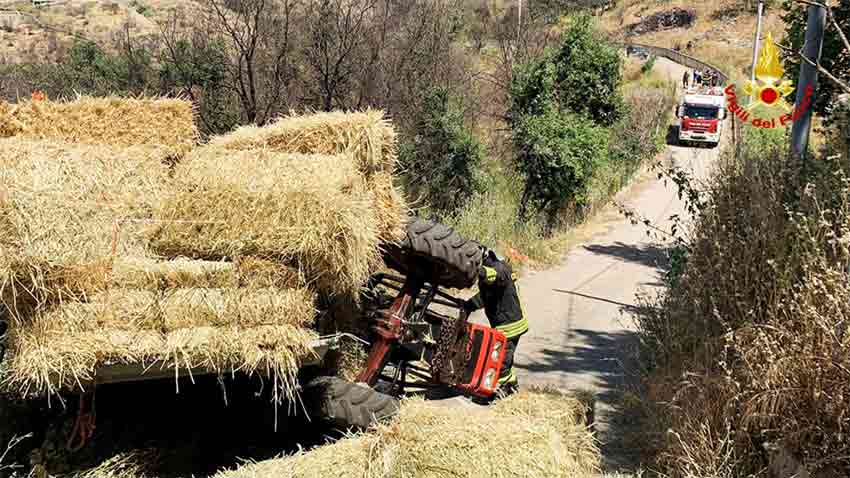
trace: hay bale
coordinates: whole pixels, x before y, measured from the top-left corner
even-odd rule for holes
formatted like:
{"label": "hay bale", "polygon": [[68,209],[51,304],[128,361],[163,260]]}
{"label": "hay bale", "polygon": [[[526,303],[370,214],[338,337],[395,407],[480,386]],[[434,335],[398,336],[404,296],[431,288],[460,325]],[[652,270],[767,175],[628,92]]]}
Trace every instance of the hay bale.
{"label": "hay bale", "polygon": [[165,361],[170,368],[185,369],[204,367],[217,372],[240,370],[250,374],[259,371],[274,372],[284,385],[285,391],[292,393],[300,360],[308,354],[307,342],[316,336],[307,328],[315,319],[314,295],[308,289],[182,289],[166,291],[116,290],[96,295],[87,302],[76,302],[36,311],[31,317],[12,319],[7,340],[6,372],[3,385],[25,396],[55,393],[61,389],[79,387],[79,383],[92,380],[98,367],[108,363],[132,364]]}
{"label": "hay bale", "polygon": [[378,172],[367,178],[367,186],[372,193],[378,220],[381,241],[392,242],[399,240],[404,236],[407,216],[409,211],[402,192],[394,183],[392,174],[384,172]]}
{"label": "hay bale", "polygon": [[76,299],[112,289],[135,289],[159,291],[184,288],[200,288],[204,289],[227,288],[275,288],[284,289],[300,287],[306,284],[304,278],[295,270],[278,263],[251,257],[236,258],[233,262],[196,260],[181,258],[170,260],[160,260],[148,257],[118,257],[106,264],[92,266],[94,270],[78,271],[77,275],[88,279],[87,283],[79,284],[73,289],[66,286],[67,292],[73,292]]}
{"label": "hay bale", "polygon": [[192,102],[177,99],[135,98],[108,97],[104,98],[81,97],[75,100],[66,102],[42,101],[25,101],[16,104],[0,103],[0,137],[18,135],[32,139],[45,139],[65,142],[128,147],[142,145],[157,146],[167,150],[169,156],[178,157],[192,149],[197,141],[198,133],[194,123]]}
{"label": "hay bale", "polygon": [[363,112],[335,112],[304,115],[290,115],[264,127],[246,126],[228,134],[210,139],[211,145],[231,150],[247,150],[264,148],[283,153],[332,155],[345,153],[353,155],[358,167],[367,179],[367,186],[374,194],[375,208],[378,213],[381,240],[392,241],[400,239],[404,231],[404,222],[408,209],[403,195],[399,189],[393,185],[392,177],[397,163],[397,150],[395,130],[382,111],[368,110]]}
{"label": "hay bale", "polygon": [[365,478],[488,476],[513,477],[570,477],[593,476],[599,469],[600,457],[592,436],[581,419],[581,403],[570,396],[530,391],[518,394],[502,401],[495,407],[473,412],[465,408],[442,407],[419,400],[408,400],[403,405],[400,415],[388,424],[377,427],[374,431],[348,438],[316,450],[287,457],[244,466],[236,470],[220,472],[218,478],[287,478],[319,476],[340,477],[360,476]]}
{"label": "hay bale", "polygon": [[193,151],[176,169],[171,191],[163,197],[155,215],[157,220],[149,235],[154,251],[167,257],[184,256],[209,259],[242,256],[252,256],[279,261],[295,266],[325,292],[348,292],[359,288],[379,261],[379,244],[377,220],[372,198],[350,156],[311,156],[279,154],[265,150],[247,151],[229,151],[221,148],[209,147]]}
{"label": "hay bale", "polygon": [[121,148],[71,144],[13,138],[0,140],[0,236],[0,295],[9,309],[16,310],[19,298],[33,298],[38,301],[51,292],[46,287],[51,277],[73,275],[73,269],[104,263],[114,257],[127,256],[143,257],[146,253],[145,238],[141,232],[144,219],[149,219],[153,209],[153,201],[164,192],[168,177],[168,168],[161,161],[168,152],[160,148],[144,147]]}
{"label": "hay bale", "polygon": [[375,110],[369,110],[361,112],[326,112],[304,115],[292,115],[283,117],[265,127],[249,126],[241,127],[231,133],[210,139],[211,145],[232,150],[241,150],[268,149],[283,153],[332,155],[346,153],[352,155],[361,171],[368,176],[376,172],[393,173],[397,160],[396,132],[391,123],[386,119],[383,111]]}

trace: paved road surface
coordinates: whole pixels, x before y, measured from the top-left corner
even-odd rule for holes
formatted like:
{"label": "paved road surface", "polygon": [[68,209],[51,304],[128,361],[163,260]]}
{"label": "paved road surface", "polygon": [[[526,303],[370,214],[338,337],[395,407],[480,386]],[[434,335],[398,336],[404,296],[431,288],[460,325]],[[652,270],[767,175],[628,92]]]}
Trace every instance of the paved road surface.
{"label": "paved road surface", "polygon": [[[659,274],[665,261],[663,246],[647,236],[644,226],[635,226],[612,207],[593,222],[603,230],[566,254],[561,265],[546,271],[530,274],[519,281],[524,310],[531,324],[531,330],[521,340],[516,359],[518,375],[522,384],[551,384],[562,388],[591,390],[596,393],[597,404],[596,415],[604,441],[607,415],[616,399],[616,392],[624,379],[623,368],[620,364],[635,339],[630,331],[628,311],[636,302],[636,293],[659,286]],[[669,225],[669,215],[683,213],[683,205],[678,198],[675,184],[667,184],[649,175],[621,194],[617,200],[660,225]],[[666,154],[669,159],[700,177],[706,177],[711,164],[718,154],[718,149],[669,146]],[[681,82],[683,67],[659,57],[655,67],[669,74],[676,81]]]}

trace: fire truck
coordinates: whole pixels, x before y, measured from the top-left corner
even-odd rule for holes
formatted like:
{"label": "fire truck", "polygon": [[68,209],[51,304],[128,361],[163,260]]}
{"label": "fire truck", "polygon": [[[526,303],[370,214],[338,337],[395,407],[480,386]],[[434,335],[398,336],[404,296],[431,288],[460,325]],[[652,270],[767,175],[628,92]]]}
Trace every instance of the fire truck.
{"label": "fire truck", "polygon": [[725,100],[721,90],[718,95],[713,91],[708,91],[705,94],[686,93],[677,109],[676,115],[679,120],[678,141],[680,145],[704,143],[712,147],[719,145],[723,127],[723,121],[726,117]]}

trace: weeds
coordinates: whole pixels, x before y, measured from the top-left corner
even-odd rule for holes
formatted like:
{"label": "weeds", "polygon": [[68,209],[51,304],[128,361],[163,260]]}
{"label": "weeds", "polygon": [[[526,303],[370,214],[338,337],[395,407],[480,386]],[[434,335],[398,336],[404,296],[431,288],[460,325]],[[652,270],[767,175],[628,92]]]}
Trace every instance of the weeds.
{"label": "weeds", "polygon": [[[666,293],[646,301],[647,306],[637,316],[648,398],[652,412],[647,420],[657,432],[670,429],[654,455],[655,463],[672,478],[749,476],[760,472],[768,465],[763,443],[778,443],[815,469],[830,469],[845,477],[850,467],[850,416],[850,337],[846,332],[850,317],[846,305],[850,300],[847,270],[850,259],[850,187],[847,158],[839,155],[823,157],[805,167],[789,162],[781,135],[751,132],[739,150],[725,155],[702,197],[698,192],[691,212],[696,223],[692,233],[684,239],[679,268]],[[696,191],[687,178],[668,172],[687,191]]]}

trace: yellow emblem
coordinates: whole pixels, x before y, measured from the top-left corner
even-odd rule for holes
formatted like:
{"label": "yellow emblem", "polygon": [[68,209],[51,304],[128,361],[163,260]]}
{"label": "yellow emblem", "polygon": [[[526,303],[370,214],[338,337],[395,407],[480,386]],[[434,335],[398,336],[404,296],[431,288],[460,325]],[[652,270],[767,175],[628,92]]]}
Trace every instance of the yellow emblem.
{"label": "yellow emblem", "polygon": [[784,69],[781,63],[779,51],[773,40],[772,35],[768,33],[758,60],[755,70],[756,82],[747,81],[743,92],[753,97],[753,102],[745,109],[750,110],[759,105],[770,107],[779,107],[788,112],[793,108],[784,98],[794,91],[789,80],[782,80]]}

